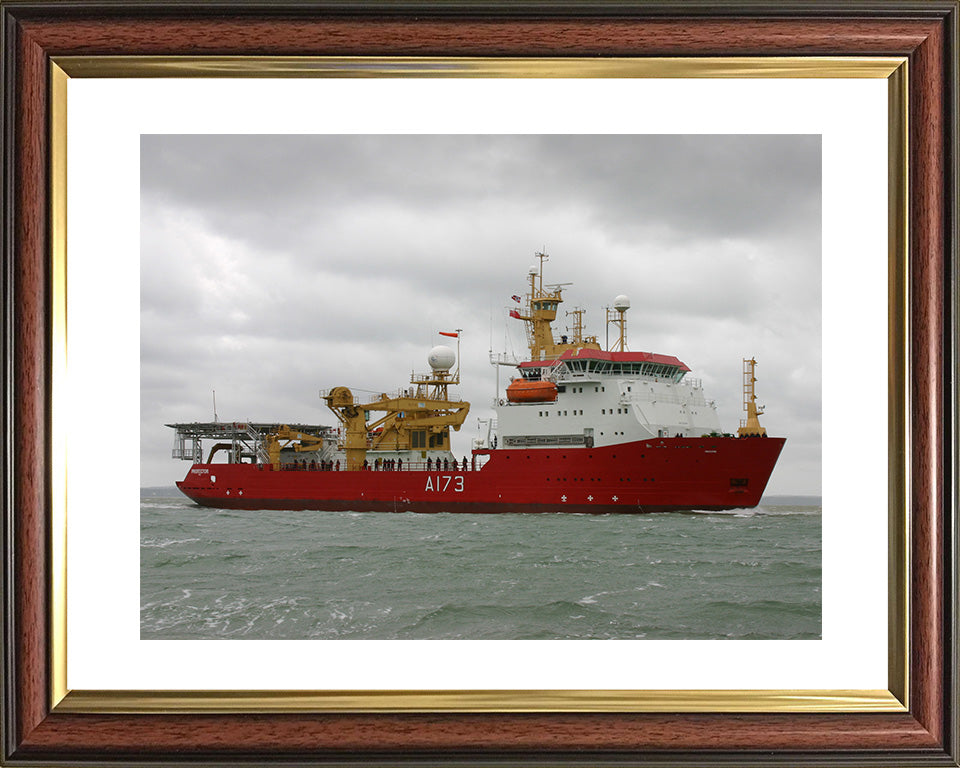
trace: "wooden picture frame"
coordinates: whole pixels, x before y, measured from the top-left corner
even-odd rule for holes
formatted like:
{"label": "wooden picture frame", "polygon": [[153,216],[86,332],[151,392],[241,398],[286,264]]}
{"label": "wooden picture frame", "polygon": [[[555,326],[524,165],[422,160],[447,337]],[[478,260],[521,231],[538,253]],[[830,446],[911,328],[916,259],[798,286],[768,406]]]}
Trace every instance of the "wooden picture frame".
{"label": "wooden picture frame", "polygon": [[[191,762],[403,763],[600,764],[958,764],[956,436],[957,2],[723,4],[630,3],[507,5],[475,3],[399,4],[208,2],[45,2],[0,2],[3,40],[4,576],[3,760],[9,764]],[[170,708],[61,706],[54,681],[64,660],[51,615],[51,594],[59,588],[50,545],[55,492],[50,427],[53,370],[57,364],[52,251],[61,235],[49,181],[63,137],[50,130],[58,58],[107,56],[351,56],[532,57],[906,57],[908,64],[907,199],[890,202],[906,210],[908,241],[906,366],[910,436],[906,461],[908,589],[902,609],[908,629],[902,711],[761,712],[697,711],[631,711],[600,705],[554,711],[485,707],[480,711],[343,711],[316,713],[292,705],[223,713],[216,707]]]}

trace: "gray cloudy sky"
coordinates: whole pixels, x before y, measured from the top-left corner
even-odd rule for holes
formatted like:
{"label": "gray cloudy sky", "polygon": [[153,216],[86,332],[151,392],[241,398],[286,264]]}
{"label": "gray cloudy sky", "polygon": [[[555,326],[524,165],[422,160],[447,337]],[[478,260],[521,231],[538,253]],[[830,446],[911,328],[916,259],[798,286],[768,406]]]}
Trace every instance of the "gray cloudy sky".
{"label": "gray cloudy sky", "polygon": [[141,141],[141,485],[168,485],[183,477],[189,465],[170,459],[173,434],[163,423],[212,419],[212,389],[216,390],[219,419],[332,424],[335,420],[318,399],[318,390],[344,384],[356,390],[391,391],[407,383],[411,370],[424,371],[428,349],[444,340],[436,332],[463,328],[463,396],[474,405],[454,443],[456,453],[466,453],[494,394],[496,372],[487,362],[489,350],[524,352],[523,324],[505,317],[513,294],[522,294],[535,251],[547,249],[546,282],[570,282],[562,308],[586,307],[585,330],[604,339],[603,309],[620,292],[629,295],[628,345],[631,350],[677,355],[703,380],[708,398],[717,400],[724,429],[735,431],[741,414],[741,358],[757,356],[759,401],[768,407],[761,423],[789,440],[768,488],[769,493],[820,493],[821,475],[821,147],[820,136],[379,136],[236,136],[144,135]]}

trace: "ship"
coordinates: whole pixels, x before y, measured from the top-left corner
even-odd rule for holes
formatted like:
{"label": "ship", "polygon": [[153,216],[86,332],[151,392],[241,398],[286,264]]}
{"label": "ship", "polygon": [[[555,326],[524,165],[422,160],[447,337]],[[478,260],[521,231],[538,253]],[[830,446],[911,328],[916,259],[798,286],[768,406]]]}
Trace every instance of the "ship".
{"label": "ship", "polygon": [[[567,335],[553,331],[567,283],[543,285],[544,262],[550,257],[541,252],[529,270],[525,296],[515,296],[508,316],[523,323],[529,355],[525,360],[489,352],[496,373],[495,417],[479,421],[487,427],[466,456],[453,453],[450,433],[463,427],[471,405],[450,390],[460,384],[460,331],[441,333],[457,339],[457,350],[440,343],[428,353],[429,372],[411,375],[409,384],[394,392],[361,397],[343,385],[319,393],[337,423],[329,425],[230,422],[168,423],[175,431],[173,458],[192,462],[178,489],[200,506],[237,509],[450,513],[633,513],[750,508],[758,505],[787,438],[769,436],[758,420],[764,409],[756,404],[756,358],[742,358],[744,417],[735,433],[722,431],[715,403],[705,396],[702,383],[679,358],[665,354],[630,351],[627,345],[628,296],[619,295],[606,310],[607,350],[583,331],[584,308],[573,308]],[[500,371],[506,365],[515,372],[501,392]]]}

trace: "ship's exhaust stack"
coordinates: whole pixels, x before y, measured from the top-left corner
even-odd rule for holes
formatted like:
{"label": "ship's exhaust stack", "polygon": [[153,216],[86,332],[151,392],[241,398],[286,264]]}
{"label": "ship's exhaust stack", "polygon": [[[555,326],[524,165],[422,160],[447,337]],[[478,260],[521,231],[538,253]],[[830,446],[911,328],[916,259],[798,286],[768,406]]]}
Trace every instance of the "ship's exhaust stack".
{"label": "ship's exhaust stack", "polygon": [[743,359],[743,406],[747,416],[741,423],[738,433],[738,437],[767,437],[766,430],[760,425],[758,417],[763,413],[763,408],[756,405],[755,384],[756,380],[755,373],[756,359]]}

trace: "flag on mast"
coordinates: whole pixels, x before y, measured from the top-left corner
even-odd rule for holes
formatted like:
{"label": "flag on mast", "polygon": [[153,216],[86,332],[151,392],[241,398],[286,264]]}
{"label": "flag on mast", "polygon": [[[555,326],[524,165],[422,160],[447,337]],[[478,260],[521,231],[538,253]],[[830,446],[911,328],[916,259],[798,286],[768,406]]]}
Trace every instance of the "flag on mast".
{"label": "flag on mast", "polygon": [[521,297],[517,295],[512,295],[512,297],[511,297],[515,302],[520,303],[521,301]]}
{"label": "flag on mast", "polygon": [[441,335],[454,338],[458,338],[459,337],[459,333],[455,332],[438,332],[440,336]]}
{"label": "flag on mast", "polygon": [[510,310],[509,315],[511,318],[522,319],[522,317],[518,311],[514,310]]}

